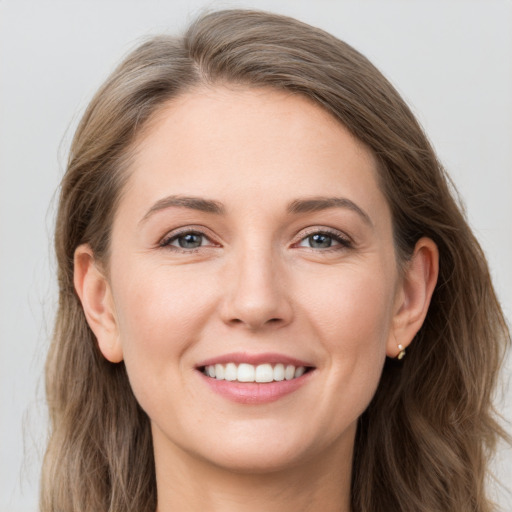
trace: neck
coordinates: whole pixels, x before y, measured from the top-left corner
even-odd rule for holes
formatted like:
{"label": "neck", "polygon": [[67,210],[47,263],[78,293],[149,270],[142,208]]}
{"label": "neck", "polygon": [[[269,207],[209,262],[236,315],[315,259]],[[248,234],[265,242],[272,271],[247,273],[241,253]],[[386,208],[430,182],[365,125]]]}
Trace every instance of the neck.
{"label": "neck", "polygon": [[298,463],[290,467],[255,473],[223,468],[189,454],[174,446],[172,458],[155,451],[158,503],[157,512],[168,512],[176,510],[223,512],[262,512],[294,512],[298,511],[350,512],[350,493],[352,454],[352,447],[341,454],[339,449],[329,449],[313,458]]}

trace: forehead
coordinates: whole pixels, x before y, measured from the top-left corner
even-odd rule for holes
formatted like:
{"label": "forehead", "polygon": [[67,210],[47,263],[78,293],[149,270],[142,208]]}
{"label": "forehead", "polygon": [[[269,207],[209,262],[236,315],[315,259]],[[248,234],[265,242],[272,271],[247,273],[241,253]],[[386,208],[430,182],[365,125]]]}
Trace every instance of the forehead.
{"label": "forehead", "polygon": [[304,96],[272,89],[251,89],[236,87],[201,88],[182,95],[168,103],[157,112],[137,142],[128,188],[137,191],[137,195],[148,203],[168,194],[202,195],[224,201],[248,201],[257,197],[273,195],[288,200],[304,195],[310,196],[343,193],[367,196],[370,202],[379,196],[376,161],[371,151],[328,112]]}

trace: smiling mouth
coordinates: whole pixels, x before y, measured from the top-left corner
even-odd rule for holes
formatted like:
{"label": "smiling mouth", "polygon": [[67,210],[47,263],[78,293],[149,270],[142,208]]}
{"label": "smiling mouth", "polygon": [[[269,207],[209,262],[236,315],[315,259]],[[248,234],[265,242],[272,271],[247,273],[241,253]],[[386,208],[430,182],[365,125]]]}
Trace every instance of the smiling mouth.
{"label": "smiling mouth", "polygon": [[232,362],[225,364],[216,364],[208,365],[198,368],[208,377],[218,380],[246,383],[267,383],[293,380],[298,378],[312,370],[312,367],[304,366],[297,366],[290,364],[285,365],[280,363],[273,365],[268,363],[256,365],[245,363],[238,364]]}

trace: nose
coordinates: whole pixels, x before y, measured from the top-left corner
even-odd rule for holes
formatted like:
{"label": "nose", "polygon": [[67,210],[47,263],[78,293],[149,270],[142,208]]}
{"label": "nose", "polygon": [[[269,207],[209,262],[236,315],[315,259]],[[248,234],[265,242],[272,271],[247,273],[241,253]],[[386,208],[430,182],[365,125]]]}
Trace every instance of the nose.
{"label": "nose", "polygon": [[293,311],[290,293],[286,280],[286,273],[270,250],[255,250],[253,246],[252,250],[244,250],[229,263],[229,270],[226,274],[223,284],[224,298],[221,308],[221,315],[224,322],[233,326],[239,325],[253,331],[270,328],[278,328],[289,324],[293,316]]}

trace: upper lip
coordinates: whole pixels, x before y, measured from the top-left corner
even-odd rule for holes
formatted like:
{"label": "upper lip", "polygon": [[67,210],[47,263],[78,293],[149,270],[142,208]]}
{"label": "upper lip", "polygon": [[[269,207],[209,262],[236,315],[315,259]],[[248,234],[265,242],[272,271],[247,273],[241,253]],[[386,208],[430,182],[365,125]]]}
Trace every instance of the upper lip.
{"label": "upper lip", "polygon": [[245,352],[238,352],[225,354],[205,360],[196,365],[198,368],[218,364],[224,364],[231,363],[240,364],[244,363],[253,365],[266,364],[277,364],[292,365],[296,367],[302,366],[307,367],[313,367],[313,365],[306,361],[282,354],[276,353],[265,353],[253,354]]}

